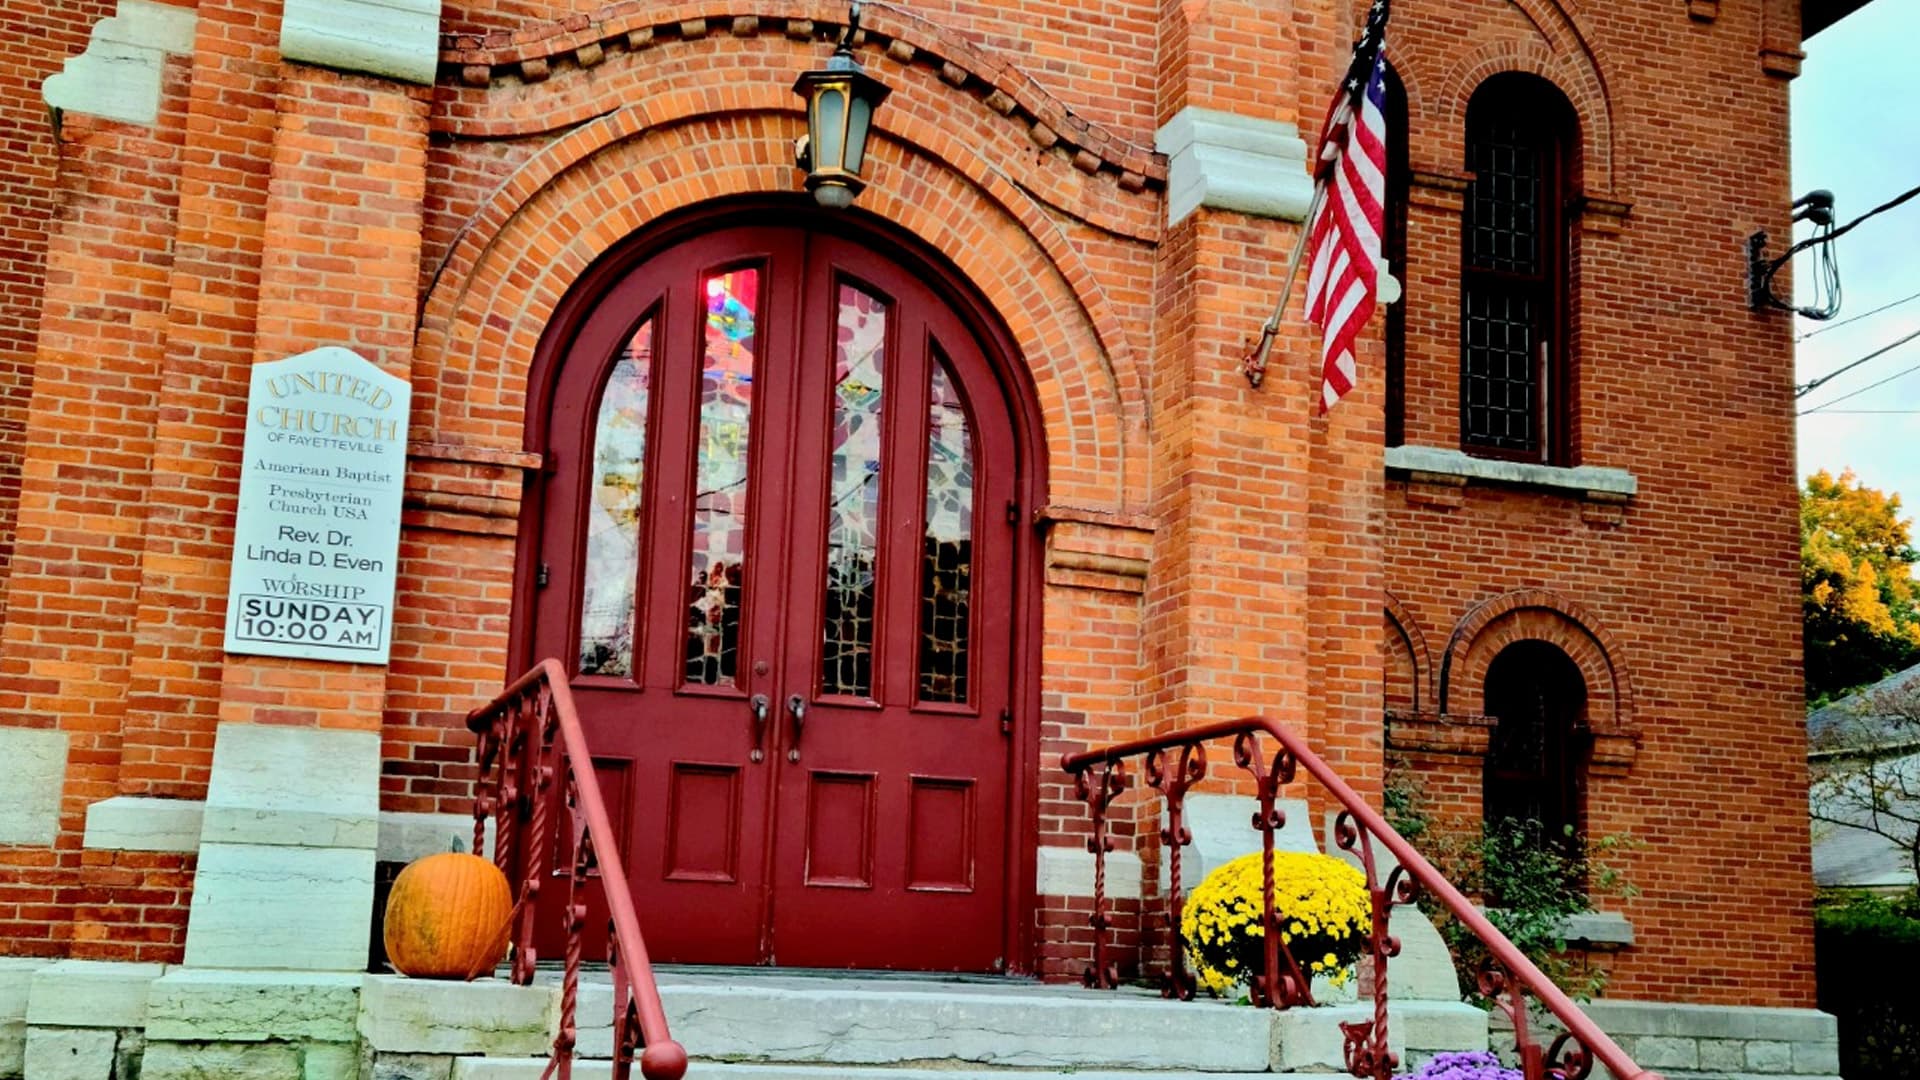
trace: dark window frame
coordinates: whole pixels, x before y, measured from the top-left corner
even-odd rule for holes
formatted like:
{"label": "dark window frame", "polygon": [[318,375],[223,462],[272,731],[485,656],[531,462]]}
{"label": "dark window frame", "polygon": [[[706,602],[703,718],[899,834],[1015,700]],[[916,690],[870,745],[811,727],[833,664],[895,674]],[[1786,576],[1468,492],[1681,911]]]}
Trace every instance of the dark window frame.
{"label": "dark window frame", "polygon": [[[1471,175],[1462,210],[1460,277],[1460,449],[1473,456],[1558,465],[1571,464],[1572,395],[1569,349],[1572,301],[1568,212],[1572,199],[1578,124],[1564,96],[1547,81],[1521,73],[1502,73],[1482,84],[1468,104],[1464,164]],[[1475,259],[1480,186],[1490,180],[1476,172],[1496,133],[1511,137],[1501,144],[1531,150],[1536,155],[1532,268],[1489,265]],[[1490,366],[1502,358],[1498,352],[1481,356],[1482,374],[1475,376],[1473,315],[1477,299],[1506,307],[1517,301],[1529,304],[1525,318],[1507,323],[1526,327],[1525,380],[1493,377]],[[1512,383],[1526,386],[1528,428],[1522,440],[1495,429],[1493,411],[1477,419],[1473,402],[1475,378],[1485,381],[1489,408],[1496,389],[1509,399]],[[1508,229],[1506,250],[1510,254],[1520,230]],[[1485,230],[1499,234],[1498,226],[1488,223]],[[1544,360],[1539,355],[1543,337],[1546,347]]]}

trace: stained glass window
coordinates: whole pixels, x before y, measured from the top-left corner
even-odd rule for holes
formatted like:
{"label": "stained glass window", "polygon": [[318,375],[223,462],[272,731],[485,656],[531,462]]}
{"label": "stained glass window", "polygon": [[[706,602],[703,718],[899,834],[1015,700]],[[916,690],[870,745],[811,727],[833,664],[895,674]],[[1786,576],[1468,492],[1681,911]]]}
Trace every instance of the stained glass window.
{"label": "stained glass window", "polygon": [[595,431],[581,610],[579,668],[581,674],[618,676],[631,675],[635,643],[635,594],[639,564],[640,516],[645,457],[653,319],[643,321],[620,353],[601,396]]}
{"label": "stained glass window", "polygon": [[823,693],[866,696],[872,693],[877,543],[881,488],[881,440],[882,392],[885,366],[886,308],[881,300],[844,284],[838,288],[825,596],[821,681]]}
{"label": "stained glass window", "polygon": [[758,270],[742,269],[709,277],[705,283],[706,319],[702,373],[685,650],[685,681],[710,686],[733,684],[738,668],[748,516],[748,457],[754,373]]}
{"label": "stained glass window", "polygon": [[921,616],[919,660],[919,700],[930,702],[967,702],[971,597],[971,552],[974,523],[974,457],[968,416],[944,361],[934,363],[931,381]]}

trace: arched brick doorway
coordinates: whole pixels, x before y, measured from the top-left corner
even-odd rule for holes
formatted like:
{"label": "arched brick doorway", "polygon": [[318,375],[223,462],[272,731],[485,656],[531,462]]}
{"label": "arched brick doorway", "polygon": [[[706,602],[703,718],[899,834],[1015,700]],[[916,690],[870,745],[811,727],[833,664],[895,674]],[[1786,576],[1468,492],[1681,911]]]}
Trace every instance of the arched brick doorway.
{"label": "arched brick doorway", "polygon": [[787,209],[689,216],[617,250],[575,290],[543,343],[529,419],[547,467],[523,530],[523,562],[536,568],[516,609],[522,652],[566,661],[616,820],[650,948],[658,961],[970,971],[1021,969],[1032,900],[1020,868],[1032,864],[1033,588],[1026,514],[1037,477],[1031,439],[998,337],[959,281],[851,218]]}

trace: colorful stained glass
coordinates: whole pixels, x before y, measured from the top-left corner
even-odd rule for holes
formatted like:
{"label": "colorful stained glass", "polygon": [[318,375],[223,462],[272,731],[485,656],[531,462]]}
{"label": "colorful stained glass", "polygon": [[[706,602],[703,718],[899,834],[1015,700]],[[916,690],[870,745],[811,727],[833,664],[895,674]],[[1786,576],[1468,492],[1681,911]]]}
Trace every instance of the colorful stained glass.
{"label": "colorful stained glass", "polygon": [[924,540],[919,663],[919,700],[931,702],[966,702],[968,693],[971,586],[971,553],[974,525],[974,456],[968,416],[944,360],[933,365],[929,422],[929,451],[926,479],[927,502]]}
{"label": "colorful stained glass", "polygon": [[887,312],[883,301],[844,284],[838,288],[831,469],[821,681],[823,693],[866,696],[872,694],[877,547],[881,486],[881,425]]}
{"label": "colorful stained glass", "polygon": [[742,269],[710,277],[705,283],[707,313],[702,373],[685,650],[685,682],[713,686],[734,684],[738,667],[748,519],[748,462],[755,353],[755,322],[758,270]]}
{"label": "colorful stained glass", "polygon": [[635,595],[639,564],[640,521],[646,445],[653,325],[650,317],[634,332],[616,362],[601,395],[595,431],[581,608],[579,670],[584,675],[624,676],[632,673],[635,639]]}

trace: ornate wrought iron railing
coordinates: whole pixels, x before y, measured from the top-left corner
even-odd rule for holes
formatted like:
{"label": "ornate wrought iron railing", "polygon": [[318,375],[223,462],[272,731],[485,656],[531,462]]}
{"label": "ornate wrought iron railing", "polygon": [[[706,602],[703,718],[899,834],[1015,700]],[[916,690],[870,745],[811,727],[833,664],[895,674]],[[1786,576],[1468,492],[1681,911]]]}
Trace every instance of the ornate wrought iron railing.
{"label": "ornate wrought iron railing", "polygon": [[687,1053],[671,1038],[610,821],[562,665],[549,658],[508,686],[494,701],[469,713],[467,724],[479,737],[480,776],[474,809],[476,852],[483,851],[487,819],[495,821],[495,859],[514,888],[511,977],[516,984],[529,985],[536,971],[535,924],[539,895],[555,870],[554,813],[564,814],[573,855],[562,908],[567,941],[559,1028],[543,1079],[571,1080],[578,1029],[576,1020],[583,935],[588,915],[585,892],[590,875],[600,881],[609,910],[609,959],[613,989],[613,1078],[629,1080],[636,1056],[646,1080],[679,1080],[687,1070]]}
{"label": "ornate wrought iron railing", "polygon": [[[1197,988],[1186,968],[1179,931],[1184,901],[1180,850],[1193,840],[1183,820],[1185,796],[1207,773],[1206,743],[1231,739],[1234,763],[1253,778],[1259,804],[1252,825],[1263,834],[1263,969],[1251,978],[1254,1004],[1280,1009],[1313,1003],[1310,981],[1281,940],[1281,914],[1275,911],[1273,860],[1275,837],[1286,821],[1278,803],[1283,789],[1303,769],[1342,806],[1333,828],[1336,844],[1360,860],[1371,901],[1372,1019],[1342,1024],[1347,1071],[1365,1080],[1389,1080],[1399,1063],[1388,1044],[1388,963],[1401,947],[1389,930],[1392,907],[1414,903],[1424,889],[1475,935],[1491,954],[1491,967],[1480,975],[1480,989],[1512,1022],[1519,1066],[1527,1080],[1584,1080],[1598,1062],[1620,1080],[1661,1080],[1658,1074],[1641,1069],[1469,901],[1293,733],[1271,718],[1248,717],[1066,756],[1062,763],[1091,812],[1094,833],[1087,846],[1095,855],[1094,962],[1085,975],[1089,987],[1114,988],[1120,975],[1109,958],[1105,855],[1114,848],[1108,811],[1130,783],[1127,762],[1140,758],[1148,784],[1166,800],[1166,823],[1160,832],[1169,872],[1166,939],[1169,961],[1163,994],[1190,999]],[[1563,1030],[1544,1048],[1533,1035],[1528,1000],[1529,994],[1558,1020]],[[1384,847],[1398,862],[1382,881],[1375,847]],[[1270,759],[1262,752],[1263,737],[1278,744]]]}

